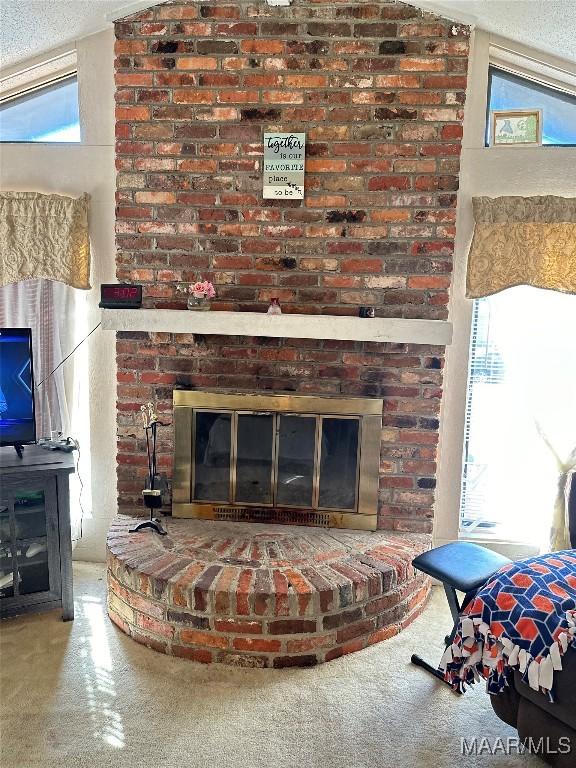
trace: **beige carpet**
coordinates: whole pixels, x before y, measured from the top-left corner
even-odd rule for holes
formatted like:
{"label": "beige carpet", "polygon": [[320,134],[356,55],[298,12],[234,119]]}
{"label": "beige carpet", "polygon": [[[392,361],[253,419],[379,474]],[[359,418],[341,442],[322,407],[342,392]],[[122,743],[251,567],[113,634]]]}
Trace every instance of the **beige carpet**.
{"label": "beige carpet", "polygon": [[6,768],[117,768],[404,768],[451,768],[460,765],[470,768],[543,768],[539,759],[523,756],[461,756],[460,737],[506,737],[515,733],[494,715],[482,685],[459,697],[408,662],[412,651],[419,651],[436,662],[441,655],[442,638],[451,622],[443,594],[437,589],[427,610],[405,633],[368,649],[310,670],[248,670],[215,665],[209,667],[155,653],[133,642],[110,623],[105,612],[104,566],[75,564],[76,622],[63,624],[57,612],[8,620],[1,625],[1,767]]}

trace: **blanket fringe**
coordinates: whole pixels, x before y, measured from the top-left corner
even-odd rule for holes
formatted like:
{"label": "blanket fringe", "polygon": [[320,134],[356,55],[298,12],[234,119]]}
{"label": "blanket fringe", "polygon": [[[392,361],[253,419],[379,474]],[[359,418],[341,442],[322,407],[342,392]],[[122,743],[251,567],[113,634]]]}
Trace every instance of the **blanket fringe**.
{"label": "blanket fringe", "polygon": [[481,678],[486,679],[488,693],[496,695],[500,693],[509,685],[507,670],[517,668],[522,675],[522,679],[534,690],[543,692],[553,701],[553,686],[554,672],[562,670],[561,658],[571,646],[576,648],[576,610],[571,610],[566,613],[567,628],[559,634],[557,639],[541,657],[534,658],[524,649],[504,637],[499,638],[492,634],[488,625],[479,618],[461,617],[459,632],[452,644],[446,648],[438,668],[444,673],[444,678],[456,690],[463,693],[469,685],[479,682]]}

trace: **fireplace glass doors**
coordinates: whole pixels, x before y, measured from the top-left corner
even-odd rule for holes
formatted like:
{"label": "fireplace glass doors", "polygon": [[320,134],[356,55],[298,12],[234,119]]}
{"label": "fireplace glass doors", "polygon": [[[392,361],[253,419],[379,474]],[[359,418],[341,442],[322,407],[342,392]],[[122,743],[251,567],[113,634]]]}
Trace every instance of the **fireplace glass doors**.
{"label": "fireplace glass doors", "polygon": [[284,506],[309,508],[313,508],[314,491],[317,421],[315,416],[282,414],[279,417],[277,493],[277,503]]}
{"label": "fireplace glass doors", "polygon": [[254,396],[175,391],[175,459],[173,512],[175,516],[299,523],[372,529],[376,518],[382,400],[318,398],[286,395]]}

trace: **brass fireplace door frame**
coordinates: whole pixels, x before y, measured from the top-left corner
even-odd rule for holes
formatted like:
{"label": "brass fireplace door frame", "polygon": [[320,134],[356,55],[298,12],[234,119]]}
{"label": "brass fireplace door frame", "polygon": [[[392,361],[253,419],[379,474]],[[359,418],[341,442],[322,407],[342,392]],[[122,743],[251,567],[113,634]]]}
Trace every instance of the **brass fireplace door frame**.
{"label": "brass fireplace door frame", "polygon": [[[241,521],[285,523],[368,530],[376,530],[377,524],[378,493],[383,400],[379,399],[322,397],[286,394],[261,395],[216,393],[181,390],[175,390],[173,394],[175,441],[172,512],[175,517]],[[231,478],[235,476],[235,427],[238,413],[264,413],[276,416],[280,414],[317,417],[317,423],[321,425],[321,417],[356,418],[359,422],[356,511],[337,510],[314,507],[299,507],[233,502],[192,501],[194,447],[193,436],[194,414],[198,411],[214,411],[231,413],[232,423]],[[314,502],[318,503],[319,442],[317,436],[314,470]],[[272,479],[275,483],[278,457],[276,433],[272,458]]]}

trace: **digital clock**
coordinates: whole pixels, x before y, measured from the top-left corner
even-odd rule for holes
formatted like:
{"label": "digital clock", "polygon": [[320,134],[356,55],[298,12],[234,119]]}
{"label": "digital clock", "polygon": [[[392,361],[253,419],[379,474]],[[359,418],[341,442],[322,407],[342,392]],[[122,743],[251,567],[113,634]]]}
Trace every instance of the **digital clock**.
{"label": "digital clock", "polygon": [[123,308],[141,308],[142,304],[142,286],[129,284],[101,284],[101,299],[98,305],[102,308],[122,309]]}

